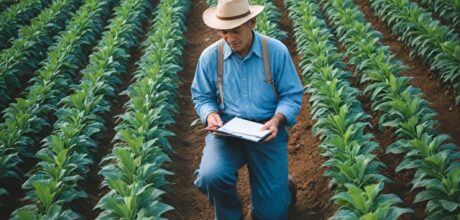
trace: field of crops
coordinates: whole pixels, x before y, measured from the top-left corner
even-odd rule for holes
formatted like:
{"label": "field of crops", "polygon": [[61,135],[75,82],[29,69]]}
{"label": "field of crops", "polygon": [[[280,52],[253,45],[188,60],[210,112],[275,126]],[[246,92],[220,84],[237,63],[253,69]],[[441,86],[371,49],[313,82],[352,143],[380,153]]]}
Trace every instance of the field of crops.
{"label": "field of crops", "polygon": [[[214,0],[0,0],[0,219],[214,219],[213,210],[206,198],[193,187],[194,171],[199,163],[206,133],[193,123],[197,117],[191,101],[190,87],[197,61],[202,50],[219,38],[216,32],[203,25],[201,17],[205,8],[217,4]],[[303,106],[295,126],[290,129],[289,150],[289,168],[298,185],[296,211],[290,214],[290,219],[460,219],[460,17],[460,0],[249,0],[253,4],[265,5],[265,11],[257,17],[257,31],[284,42],[290,51],[304,87]],[[238,189],[241,196],[246,220],[250,218],[250,194],[247,169],[243,168],[239,173]]]}

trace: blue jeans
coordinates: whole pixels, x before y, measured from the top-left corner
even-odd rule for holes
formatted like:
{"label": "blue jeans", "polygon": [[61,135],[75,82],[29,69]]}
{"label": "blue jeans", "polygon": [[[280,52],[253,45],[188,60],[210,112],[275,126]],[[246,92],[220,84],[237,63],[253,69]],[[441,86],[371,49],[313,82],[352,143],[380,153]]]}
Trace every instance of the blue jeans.
{"label": "blue jeans", "polygon": [[280,127],[277,138],[267,143],[257,143],[229,137],[225,137],[212,134],[208,134],[205,140],[205,146],[200,166],[196,173],[195,186],[204,194],[207,196],[214,207],[216,219],[221,220],[232,220],[243,219],[241,202],[237,192],[236,181],[237,183],[237,170],[247,162],[250,179],[253,219],[274,220],[287,219],[289,204],[290,206],[291,196],[288,189],[288,162],[287,145],[288,135],[286,129]]}

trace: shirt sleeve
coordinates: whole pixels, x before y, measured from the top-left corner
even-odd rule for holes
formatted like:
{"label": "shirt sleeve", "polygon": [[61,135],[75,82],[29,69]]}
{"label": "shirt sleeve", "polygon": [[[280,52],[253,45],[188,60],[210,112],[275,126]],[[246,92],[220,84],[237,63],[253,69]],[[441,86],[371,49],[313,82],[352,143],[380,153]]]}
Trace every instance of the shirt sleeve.
{"label": "shirt sleeve", "polygon": [[279,101],[275,112],[283,114],[286,120],[286,126],[292,127],[296,122],[296,116],[299,114],[302,101],[303,92],[301,83],[296,71],[295,67],[289,53],[288,49],[283,45],[279,55],[282,59],[277,60],[282,60],[281,64],[276,70],[278,74],[277,77],[278,79],[274,82],[277,82],[277,88],[279,99]]}
{"label": "shirt sleeve", "polygon": [[191,86],[192,100],[194,104],[196,111],[200,117],[202,123],[206,125],[206,119],[209,114],[213,112],[219,112],[216,93],[217,89],[213,79],[212,71],[209,71],[209,61],[210,55],[208,50],[208,53],[204,53],[201,55],[197,64],[196,72]]}

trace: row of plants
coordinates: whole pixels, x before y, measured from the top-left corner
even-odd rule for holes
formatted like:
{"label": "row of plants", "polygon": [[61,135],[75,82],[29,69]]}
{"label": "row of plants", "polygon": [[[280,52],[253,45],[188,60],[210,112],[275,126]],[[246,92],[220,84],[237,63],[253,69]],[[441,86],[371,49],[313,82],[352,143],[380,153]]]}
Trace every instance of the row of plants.
{"label": "row of plants", "polygon": [[[12,5],[0,14],[0,50],[6,48],[10,45],[9,38],[16,38],[18,33],[18,29],[23,25],[24,25],[31,19],[40,13],[42,9],[48,5],[52,0],[22,0],[16,4]],[[0,3],[0,7],[8,5],[9,1]]]}
{"label": "row of plants", "polygon": [[103,186],[109,188],[108,193],[100,199],[95,208],[103,209],[97,219],[162,219],[160,215],[174,208],[161,202],[161,196],[169,185],[164,175],[172,175],[169,171],[162,169],[163,162],[171,161],[167,153],[171,153],[172,149],[167,139],[174,134],[165,127],[174,123],[173,113],[177,112],[177,107],[174,101],[177,93],[179,79],[178,74],[182,69],[181,60],[185,38],[186,20],[190,5],[189,0],[165,0],[160,3],[155,12],[156,16],[147,40],[143,44],[145,53],[138,63],[139,68],[134,77],[136,81],[120,94],[128,95],[129,99],[126,105],[127,111],[119,117],[123,120],[116,128],[115,145],[111,153],[106,156],[103,161],[103,167],[100,172],[104,179]]}
{"label": "row of plants", "polygon": [[64,29],[65,25],[70,19],[81,3],[81,0],[64,0],[60,1],[56,1],[48,8],[42,11],[40,15],[31,20],[30,26],[25,26],[19,30],[19,38],[14,41],[12,47],[3,50],[0,56],[0,110],[3,110],[11,101],[11,96],[23,87],[34,71],[39,67],[39,63],[47,57],[47,49],[54,41],[53,37],[60,31]]}
{"label": "row of plants", "polygon": [[[256,25],[256,29],[259,33],[275,38],[279,40],[283,40],[287,37],[287,33],[281,30],[278,26],[280,19],[281,14],[278,9],[271,0],[250,0],[250,4],[262,5],[265,7],[263,12],[257,16]],[[208,6],[213,6],[217,5],[217,0],[207,0]]]}
{"label": "row of plants", "polygon": [[456,146],[450,142],[450,136],[443,134],[438,134],[434,126],[438,123],[435,118],[436,114],[428,105],[427,101],[422,99],[422,94],[421,90],[410,85],[408,77],[400,77],[399,75],[405,68],[400,61],[396,60],[387,47],[380,44],[381,34],[373,29],[370,23],[366,22],[363,15],[353,3],[352,0],[321,0],[325,13],[330,20],[330,24],[334,27],[339,41],[344,45],[346,54],[350,56],[349,63],[354,65],[356,70],[361,76],[361,81],[366,87],[364,91],[371,101],[371,110],[378,113],[378,125],[380,129],[386,128],[395,129],[396,141],[390,144],[386,149],[387,153],[403,154],[404,158],[396,169],[397,172],[408,169],[415,169],[415,176],[411,182],[413,189],[421,188],[421,192],[417,193],[414,202],[420,202],[427,201],[426,212],[429,219],[457,219],[460,215],[460,165],[458,161],[460,153],[456,151]]}
{"label": "row of plants", "polygon": [[320,138],[320,147],[321,155],[329,159],[321,165],[329,168],[324,175],[331,177],[330,187],[335,189],[335,194],[332,198],[338,206],[338,211],[329,219],[396,219],[403,214],[412,211],[409,209],[397,207],[396,204],[401,202],[400,198],[393,194],[383,194],[384,182],[391,181],[380,173],[379,169],[386,166],[377,160],[373,152],[379,149],[379,145],[373,140],[373,135],[364,131],[370,126],[369,117],[363,110],[358,98],[360,91],[352,87],[349,80],[353,74],[345,70],[346,66],[341,60],[342,55],[338,53],[332,35],[320,13],[318,5],[312,0],[290,0],[285,3],[294,26],[294,33],[299,53],[302,58],[300,65],[303,71],[306,92],[311,94],[310,100],[312,117],[316,120],[311,132]]}
{"label": "row of plants", "polygon": [[94,163],[93,155],[98,146],[98,141],[103,136],[105,129],[103,115],[110,111],[111,101],[115,98],[117,88],[121,83],[121,75],[127,73],[127,66],[130,56],[129,51],[138,45],[142,31],[142,22],[146,20],[146,14],[150,7],[150,0],[125,0],[115,8],[115,15],[109,26],[109,30],[105,32],[89,59],[89,64],[82,72],[83,76],[79,85],[73,87],[74,93],[64,98],[60,103],[60,108],[55,114],[58,119],[55,124],[52,134],[45,139],[43,147],[36,155],[39,160],[38,165],[31,171],[29,179],[23,184],[23,188],[26,192],[25,200],[27,205],[16,210],[12,215],[13,219],[73,219],[82,218],[72,210],[71,202],[77,199],[84,199],[88,196],[81,186],[89,170],[89,166]]}
{"label": "row of plants", "polygon": [[18,2],[18,0],[4,0],[0,1],[0,13],[1,13],[11,6],[12,5]]}
{"label": "row of plants", "polygon": [[460,42],[458,36],[449,27],[440,24],[439,20],[433,20],[431,13],[427,12],[419,7],[416,3],[411,2],[408,0],[371,0],[371,5],[375,15],[387,23],[391,28],[394,34],[399,35],[399,39],[405,42],[411,50],[411,56],[417,55],[421,57],[424,62],[431,66],[431,69],[436,70],[439,74],[440,80],[453,90],[456,105],[460,103]]}
{"label": "row of plants", "polygon": [[421,0],[420,2],[431,10],[447,21],[449,21],[452,28],[457,28],[455,29],[460,30],[460,1],[456,0]]}
{"label": "row of plants", "polygon": [[[26,89],[25,97],[21,98],[17,98],[9,107],[4,110],[3,118],[4,122],[0,124],[0,180],[7,178],[17,178],[21,183],[24,174],[20,167],[23,163],[22,158],[27,157],[33,157],[33,153],[36,152],[40,141],[44,136],[44,128],[50,128],[52,125],[52,117],[50,117],[58,108],[59,101],[66,96],[70,90],[70,86],[75,84],[73,79],[81,67],[88,59],[88,55],[92,46],[95,45],[102,31],[104,22],[109,16],[114,0],[101,1],[95,0],[86,0],[85,4],[77,12],[67,26],[65,31],[58,38],[56,43],[50,47],[49,56],[41,63],[42,67],[37,72],[36,76],[31,79],[32,85]],[[4,190],[0,190],[0,196],[7,192]]]}

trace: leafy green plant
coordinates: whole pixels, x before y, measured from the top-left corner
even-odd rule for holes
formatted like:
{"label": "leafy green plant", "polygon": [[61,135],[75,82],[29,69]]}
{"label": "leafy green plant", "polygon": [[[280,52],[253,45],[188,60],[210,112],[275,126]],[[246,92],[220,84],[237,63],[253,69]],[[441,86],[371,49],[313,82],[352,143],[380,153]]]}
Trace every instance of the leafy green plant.
{"label": "leafy green plant", "polygon": [[[0,49],[4,49],[10,46],[8,41],[12,38],[17,38],[18,30],[21,25],[25,25],[28,21],[37,15],[44,8],[52,1],[48,0],[38,0],[40,1],[32,0],[23,0],[15,4],[10,7],[5,11],[1,12],[0,17]],[[7,5],[9,3],[1,1],[0,7]]]}
{"label": "leafy green plant", "polygon": [[66,32],[59,36],[57,43],[51,46],[48,58],[41,63],[43,67],[38,70],[36,77],[32,78],[33,85],[26,89],[26,94],[24,98],[19,98],[6,109],[5,108],[3,118],[5,122],[0,125],[0,158],[4,158],[6,162],[0,163],[0,180],[9,177],[22,178],[23,174],[17,167],[22,162],[21,158],[26,157],[32,157],[40,140],[43,128],[51,125],[49,115],[56,111],[58,107],[58,102],[65,97],[69,90],[69,86],[74,84],[73,78],[81,65],[86,61],[86,48],[94,44],[103,27],[102,21],[108,16],[112,1],[102,1],[90,0],[78,11],[70,23],[66,26]]}
{"label": "leafy green plant", "polygon": [[170,160],[165,151],[172,152],[172,148],[166,138],[174,134],[164,127],[174,122],[172,115],[177,109],[173,99],[176,95],[178,86],[178,73],[181,69],[180,65],[183,47],[185,40],[183,36],[186,25],[186,15],[190,7],[190,2],[186,0],[165,0],[160,3],[156,9],[156,17],[148,38],[144,43],[145,53],[138,63],[140,68],[135,75],[136,82],[129,86],[122,94],[126,94],[130,98],[127,104],[128,111],[119,117],[123,120],[116,128],[117,133],[114,139],[115,145],[111,153],[104,158],[103,162],[104,166],[100,172],[104,177],[103,185],[111,190],[99,201],[95,208],[103,209],[98,219],[114,218],[135,219],[147,218],[162,219],[161,215],[174,208],[160,201],[161,196],[167,188],[167,182],[165,176],[173,174],[161,168],[163,163]]}
{"label": "leafy green plant", "polygon": [[402,201],[396,195],[392,194],[378,195],[383,188],[383,184],[381,183],[365,186],[364,190],[351,184],[346,185],[348,191],[339,193],[333,197],[339,204],[344,204],[343,208],[329,219],[333,220],[345,219],[349,220],[358,219],[364,220],[391,219],[398,219],[399,216],[410,211],[409,209],[391,206]]}
{"label": "leafy green plant", "polygon": [[1,2],[3,4],[0,4],[0,13],[2,13],[7,9],[14,4],[15,4],[19,1],[17,0],[5,0]]}
{"label": "leafy green plant", "polygon": [[54,41],[53,36],[63,29],[68,21],[81,3],[80,0],[73,1],[67,0],[54,2],[49,8],[42,11],[38,16],[31,20],[31,24],[20,29],[18,39],[14,41],[13,46],[1,52],[0,57],[0,109],[3,109],[10,103],[12,94],[22,87],[32,74],[39,66],[39,62],[46,58],[47,53],[47,49]]}
{"label": "leafy green plant", "polygon": [[[450,86],[453,90],[456,105],[460,103],[460,42],[456,34],[446,26],[440,24],[438,20],[433,20],[431,14],[422,9],[415,3],[404,0],[372,0],[371,5],[376,15],[388,24],[392,29],[393,33],[400,35],[400,39],[406,43],[411,49],[411,56],[418,55],[435,70],[439,72],[440,80]],[[442,3],[447,1],[438,1]]]}
{"label": "leafy green plant", "polygon": [[[94,52],[90,57],[89,64],[83,71],[83,76],[79,85],[74,87],[75,93],[68,96],[61,101],[62,108],[55,113],[58,119],[54,125],[54,133],[45,139],[44,147],[36,154],[40,160],[37,166],[31,173],[31,177],[24,183],[23,188],[28,191],[25,199],[31,203],[13,212],[13,219],[33,216],[34,219],[41,218],[46,218],[52,215],[58,218],[66,218],[73,219],[79,216],[70,207],[72,200],[88,197],[79,183],[87,174],[88,166],[94,163],[91,156],[97,145],[98,137],[105,129],[102,115],[110,110],[110,98],[115,95],[116,88],[120,83],[119,75],[128,72],[126,67],[129,57],[128,51],[138,44],[142,21],[146,19],[146,12],[150,5],[148,1],[140,0],[126,0],[114,9],[115,15],[109,26],[109,30],[105,32]],[[54,192],[50,195],[43,196],[47,192]]]}
{"label": "leafy green plant", "polygon": [[[362,75],[361,82],[366,84],[365,93],[371,98],[373,111],[379,112],[379,128],[387,127],[395,129],[397,140],[387,148],[387,152],[392,153],[405,154],[403,159],[396,171],[407,169],[415,169],[416,173],[412,183],[414,188],[427,186],[420,184],[420,182],[445,179],[449,169],[455,170],[460,169],[455,161],[458,160],[458,153],[454,153],[455,145],[447,143],[449,139],[448,135],[438,134],[435,128],[436,122],[435,117],[437,113],[428,107],[428,102],[422,99],[422,94],[420,89],[410,86],[408,78],[397,76],[405,68],[399,61],[395,60],[388,48],[378,43],[382,35],[373,30],[369,24],[365,21],[364,16],[350,0],[341,0],[327,1],[322,1],[325,9],[325,13],[329,18],[335,29],[337,35],[340,36],[339,41],[344,44],[346,52],[351,56],[350,63],[356,66],[356,71]],[[441,216],[447,219],[451,219],[458,214],[458,210],[450,207],[437,206],[427,205],[428,218],[437,220]],[[458,203],[458,197],[446,197],[439,194],[431,194],[436,196],[430,197],[429,204],[441,204],[441,200],[450,199],[450,203]],[[404,1],[398,1],[398,6],[405,6]],[[416,13],[410,15],[415,17]]]}
{"label": "leafy green plant", "polygon": [[[448,172],[443,178],[439,179],[434,178],[430,179],[423,179],[420,177],[413,181],[415,187],[422,187],[426,188],[415,197],[415,202],[428,201],[427,208],[431,214],[429,218],[432,219],[458,219],[460,215],[454,213],[458,213],[460,208],[460,203],[458,199],[460,196],[460,170],[455,168],[460,166],[458,163],[447,168]],[[437,160],[440,161],[445,160],[446,155],[444,154]],[[428,160],[434,161],[437,159],[431,158]]]}
{"label": "leafy green plant", "polygon": [[460,1],[456,0],[422,0],[421,3],[426,6],[432,11],[438,14],[439,16],[448,21],[451,22],[451,27],[456,28],[460,31]]}
{"label": "leafy green plant", "polygon": [[[350,219],[395,219],[411,210],[403,209],[394,206],[401,201],[397,196],[384,194],[379,196],[380,188],[376,190],[374,184],[380,184],[383,188],[383,182],[390,181],[379,173],[379,169],[383,164],[375,160],[375,156],[371,153],[379,148],[378,144],[372,141],[373,135],[365,132],[365,128],[369,127],[369,116],[363,112],[361,104],[357,98],[360,92],[351,86],[348,80],[351,76],[351,73],[344,71],[345,66],[341,61],[341,55],[337,51],[332,36],[320,14],[319,7],[312,1],[296,1],[292,0],[286,2],[290,17],[294,24],[294,34],[299,52],[302,58],[301,65],[306,86],[306,92],[312,93],[310,101],[312,114],[317,121],[313,127],[312,132],[320,137],[321,155],[329,158],[322,166],[329,167],[325,174],[331,177],[330,186],[336,188],[336,194],[333,198],[340,208],[333,218],[341,219],[346,217]],[[378,198],[384,202],[374,202],[373,198]],[[368,195],[358,192],[369,192]],[[354,199],[344,199],[349,197]]]}

